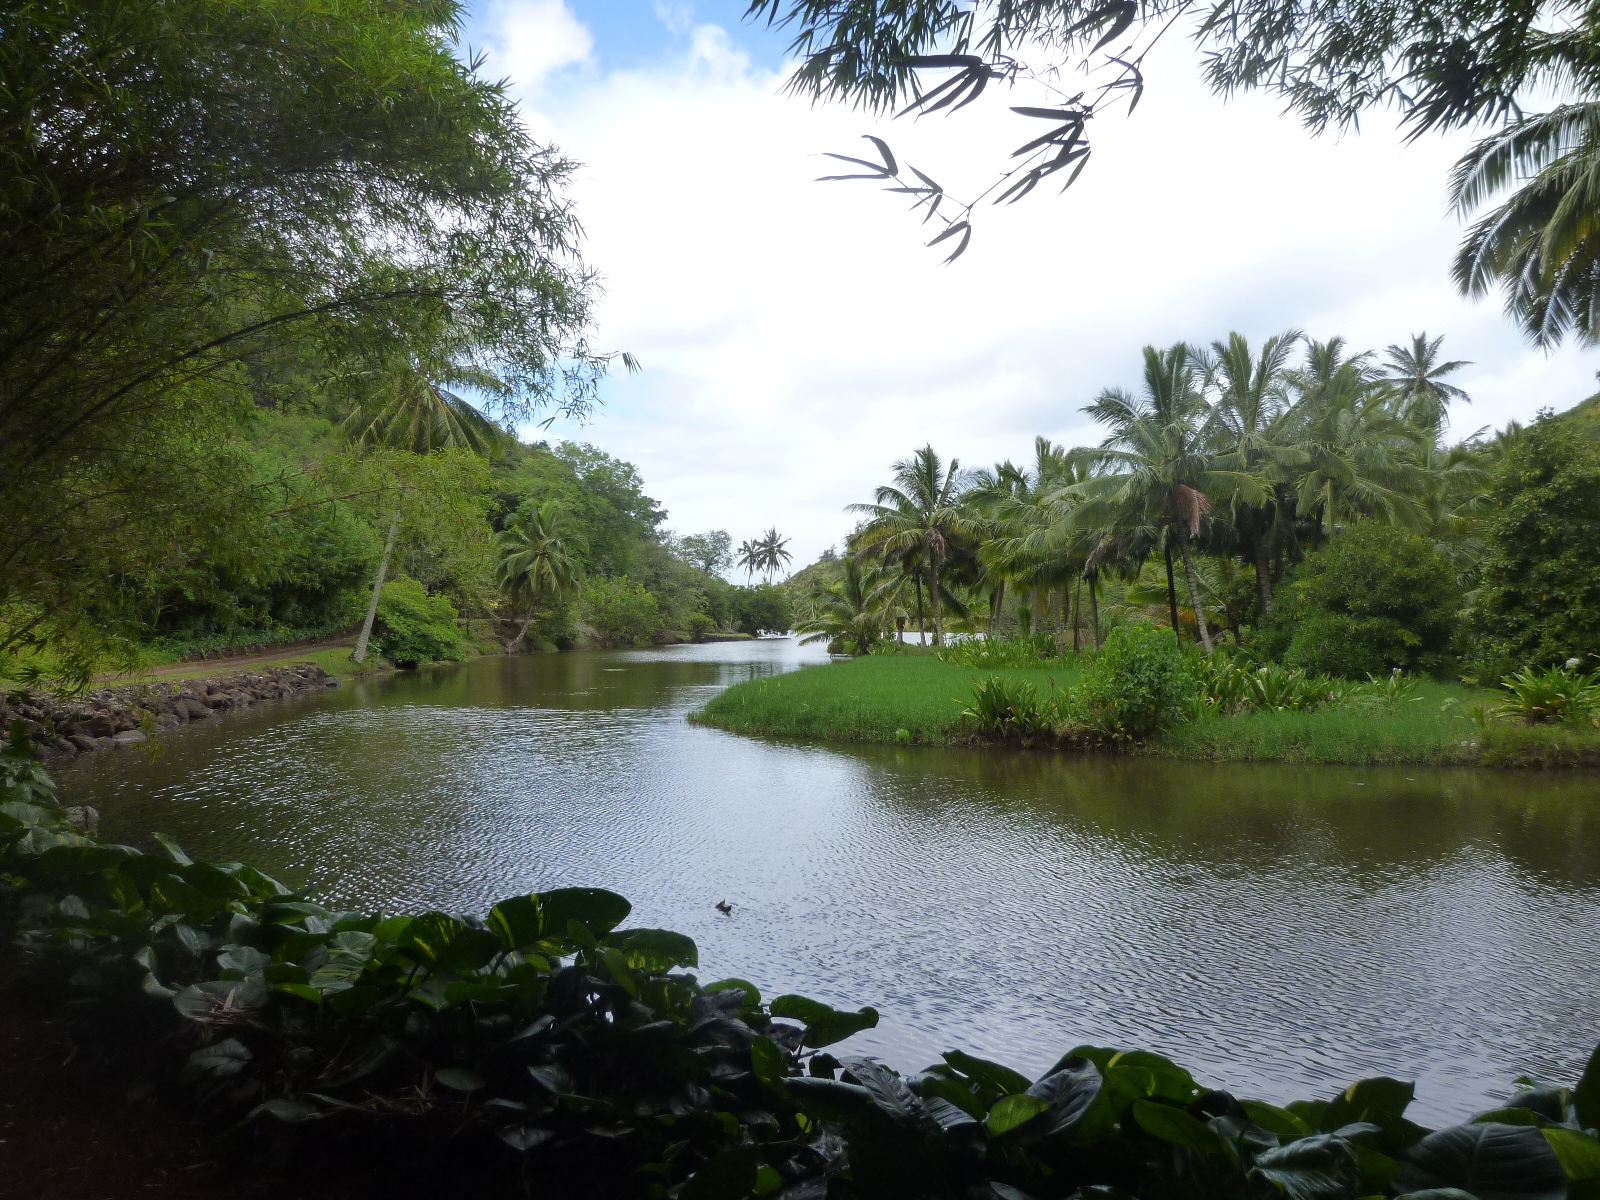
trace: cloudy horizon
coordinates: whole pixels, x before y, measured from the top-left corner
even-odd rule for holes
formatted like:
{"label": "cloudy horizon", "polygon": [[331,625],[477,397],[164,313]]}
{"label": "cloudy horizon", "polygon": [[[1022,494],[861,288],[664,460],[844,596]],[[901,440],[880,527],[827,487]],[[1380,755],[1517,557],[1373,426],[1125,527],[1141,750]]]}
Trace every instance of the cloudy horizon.
{"label": "cloudy horizon", "polygon": [[814,183],[864,133],[883,133],[900,153],[962,196],[978,193],[1022,132],[1005,105],[1038,101],[1022,91],[946,120],[898,121],[785,96],[782,38],[736,20],[744,3],[651,4],[636,0],[486,0],[473,11],[468,39],[489,54],[489,73],[508,78],[532,132],[583,164],[571,187],[586,234],[585,257],[603,276],[595,344],[638,355],[643,372],[607,381],[604,404],[585,425],[559,420],[537,435],[590,442],[636,465],[680,534],[721,527],[741,541],[772,525],[791,537],[797,568],[840,541],[852,524],[843,507],[887,480],[891,463],[925,443],[971,467],[1030,458],[1036,433],[1070,445],[1099,440],[1080,408],[1105,386],[1137,387],[1142,345],[1213,341],[1239,329],[1255,343],[1285,329],[1346,338],[1357,351],[1443,333],[1446,356],[1473,362],[1453,377],[1475,400],[1454,414],[1453,436],[1575,404],[1596,389],[1594,352],[1570,345],[1550,354],[1529,347],[1494,298],[1470,302],[1456,295],[1448,271],[1462,227],[1445,200],[1448,170],[1471,136],[1428,137],[1406,146],[1389,121],[1371,120],[1358,135],[1312,137],[1265,96],[1218,100],[1198,80],[1192,48],[1173,42],[1153,64],[1138,113],[1098,119],[1089,169],[1065,196],[1043,188],[1018,206],[982,210],[968,254],[946,267],[902,202],[864,183]]}

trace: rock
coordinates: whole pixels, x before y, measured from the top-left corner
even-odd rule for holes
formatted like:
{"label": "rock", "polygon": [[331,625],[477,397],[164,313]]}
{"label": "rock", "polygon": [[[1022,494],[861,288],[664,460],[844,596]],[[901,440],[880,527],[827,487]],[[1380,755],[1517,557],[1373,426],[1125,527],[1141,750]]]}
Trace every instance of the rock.
{"label": "rock", "polygon": [[98,738],[109,737],[118,732],[116,725],[110,714],[100,710],[82,724],[83,731],[93,737]]}
{"label": "rock", "polygon": [[189,719],[197,719],[206,718],[212,715],[211,709],[205,704],[194,698],[186,696],[180,699],[174,706],[175,711],[180,711]]}
{"label": "rock", "polygon": [[102,745],[108,743],[108,739],[100,739],[83,732],[68,734],[68,739],[81,751],[89,751],[100,749]]}
{"label": "rock", "polygon": [[91,837],[98,836],[100,815],[93,806],[68,806],[63,811],[69,826]]}
{"label": "rock", "polygon": [[149,740],[145,733],[137,729],[130,729],[118,733],[110,740],[115,744],[120,745],[142,743]]}

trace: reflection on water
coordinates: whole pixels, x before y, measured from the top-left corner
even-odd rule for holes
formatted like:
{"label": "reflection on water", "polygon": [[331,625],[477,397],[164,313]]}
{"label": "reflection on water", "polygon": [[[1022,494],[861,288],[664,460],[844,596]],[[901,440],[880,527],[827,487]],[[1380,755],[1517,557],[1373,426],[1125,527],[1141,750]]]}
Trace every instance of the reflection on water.
{"label": "reflection on water", "polygon": [[265,706],[176,731],[157,760],[129,750],[84,758],[59,772],[69,798],[101,807],[109,835],[136,842],[157,828],[210,858],[244,857],[325,897],[348,905],[475,910],[516,891],[580,883],[613,888],[634,900],[636,923],[681,929],[700,943],[703,979],[737,973],[772,995],[794,988],[838,1004],[878,1006],[884,1023],[852,1044],[910,1069],[957,1045],[1036,1071],[1078,1042],[1135,1045],[1167,1052],[1208,1080],[1280,1100],[1376,1071],[1418,1079],[1423,1117],[1461,1115],[1523,1071],[1571,1079],[1600,1032],[1592,964],[1600,953],[1600,832],[1594,776],[1221,765],[990,751],[777,744],[690,726],[683,716],[729,682],[822,659],[786,640],[769,642],[478,660]]}

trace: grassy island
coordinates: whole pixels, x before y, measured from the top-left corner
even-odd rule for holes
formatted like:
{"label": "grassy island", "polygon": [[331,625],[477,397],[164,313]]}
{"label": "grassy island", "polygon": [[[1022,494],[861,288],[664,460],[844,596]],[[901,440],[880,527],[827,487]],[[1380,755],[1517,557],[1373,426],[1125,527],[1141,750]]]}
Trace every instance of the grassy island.
{"label": "grassy island", "polygon": [[[1396,764],[1545,766],[1600,764],[1600,729],[1566,725],[1526,726],[1500,722],[1480,725],[1470,714],[1489,694],[1456,683],[1419,681],[1401,701],[1333,704],[1307,711],[1248,711],[1181,721],[1140,745],[1129,747],[1133,752],[1219,761],[1272,761],[1363,765]],[[921,654],[865,657],[737,684],[714,698],[692,718],[704,724],[743,734],[861,742],[940,744],[975,740],[976,733],[961,717],[979,683],[991,677],[1030,684],[1043,696],[1071,687],[1081,674],[1078,662],[1061,659],[1042,669],[975,668]]]}

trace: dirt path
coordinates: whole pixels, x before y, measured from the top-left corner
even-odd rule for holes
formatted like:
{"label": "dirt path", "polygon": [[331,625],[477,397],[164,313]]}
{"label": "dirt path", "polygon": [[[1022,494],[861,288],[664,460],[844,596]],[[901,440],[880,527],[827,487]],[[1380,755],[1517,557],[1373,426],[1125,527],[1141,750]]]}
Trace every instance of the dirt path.
{"label": "dirt path", "polygon": [[[95,676],[95,681],[103,683],[127,683],[150,679],[223,675],[239,670],[268,665],[279,665],[310,660],[318,661],[315,657],[328,651],[353,649],[356,641],[355,635],[317,642],[297,644],[291,647],[273,647],[257,653],[188,661],[159,665],[134,673],[106,673]],[[328,664],[319,662],[326,670]]]}

